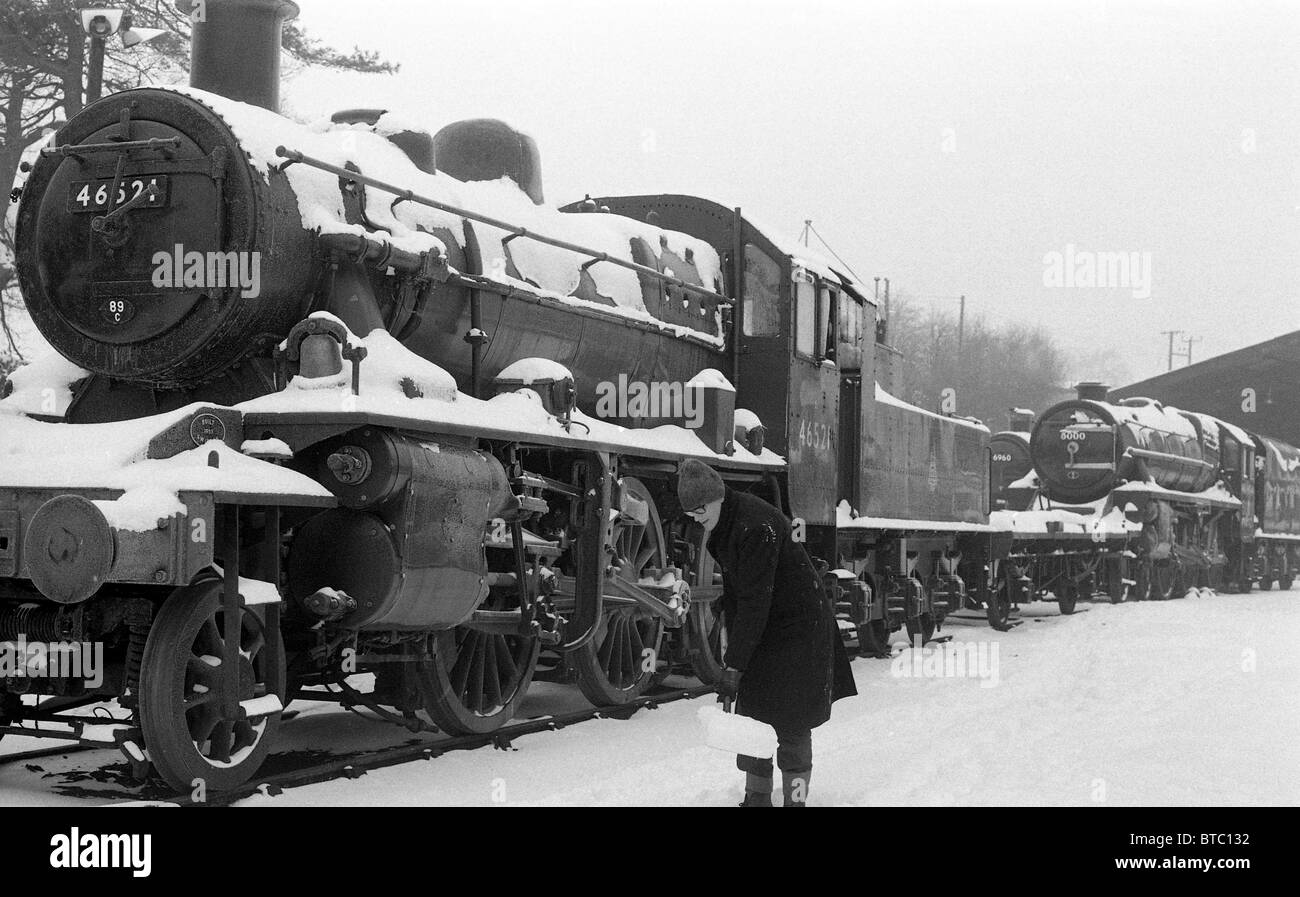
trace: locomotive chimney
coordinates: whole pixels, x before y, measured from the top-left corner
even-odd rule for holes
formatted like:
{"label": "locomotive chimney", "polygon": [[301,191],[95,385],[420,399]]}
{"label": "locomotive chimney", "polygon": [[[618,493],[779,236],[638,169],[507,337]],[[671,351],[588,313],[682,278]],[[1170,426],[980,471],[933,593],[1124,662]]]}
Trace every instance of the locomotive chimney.
{"label": "locomotive chimney", "polygon": [[1107,385],[1098,381],[1083,381],[1078,383],[1075,387],[1079,400],[1106,401],[1109,390]]}
{"label": "locomotive chimney", "polygon": [[297,17],[300,7],[292,0],[208,0],[200,4],[193,0],[176,0],[176,8],[192,18],[190,86],[279,112],[281,38],[283,22]]}

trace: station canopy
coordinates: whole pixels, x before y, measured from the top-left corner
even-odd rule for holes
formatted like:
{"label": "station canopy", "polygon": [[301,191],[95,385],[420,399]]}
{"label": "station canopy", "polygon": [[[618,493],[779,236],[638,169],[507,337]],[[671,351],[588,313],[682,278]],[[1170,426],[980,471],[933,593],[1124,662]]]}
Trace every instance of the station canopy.
{"label": "station canopy", "polygon": [[[1139,396],[1149,397],[1184,410],[1208,413],[1260,435],[1271,436],[1300,446],[1300,330],[1271,340],[1228,353],[1111,391],[1110,400]],[[1250,410],[1252,396],[1254,411]]]}

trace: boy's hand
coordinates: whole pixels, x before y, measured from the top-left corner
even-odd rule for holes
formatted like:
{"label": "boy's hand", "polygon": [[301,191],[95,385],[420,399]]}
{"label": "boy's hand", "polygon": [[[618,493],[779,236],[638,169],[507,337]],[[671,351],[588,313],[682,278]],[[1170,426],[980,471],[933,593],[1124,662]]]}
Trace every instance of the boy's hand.
{"label": "boy's hand", "polygon": [[721,678],[717,686],[718,699],[729,699],[734,701],[737,696],[739,683],[742,675],[742,671],[729,667],[725,667],[722,673]]}

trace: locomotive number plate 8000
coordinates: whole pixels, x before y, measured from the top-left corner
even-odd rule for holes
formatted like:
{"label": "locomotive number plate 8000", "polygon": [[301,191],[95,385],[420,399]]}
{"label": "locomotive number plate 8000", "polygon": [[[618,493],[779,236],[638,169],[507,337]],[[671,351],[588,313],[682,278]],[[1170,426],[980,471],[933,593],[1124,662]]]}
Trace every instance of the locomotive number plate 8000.
{"label": "locomotive number plate 8000", "polygon": [[[110,206],[110,195],[114,181],[110,178],[106,179],[73,181],[69,187],[68,209],[72,212],[95,212],[108,210]],[[150,186],[157,187],[157,192],[153,197],[142,202],[140,207],[153,208],[166,207],[169,198],[168,179],[166,175],[141,175],[124,177],[118,188],[113,207],[120,206],[138,197]]]}

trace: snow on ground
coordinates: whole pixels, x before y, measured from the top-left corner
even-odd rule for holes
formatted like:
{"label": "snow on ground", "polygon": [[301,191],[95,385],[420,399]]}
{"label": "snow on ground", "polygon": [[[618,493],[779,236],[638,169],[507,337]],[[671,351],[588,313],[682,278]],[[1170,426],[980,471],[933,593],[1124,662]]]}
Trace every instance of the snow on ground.
{"label": "snow on ground", "polygon": [[[1074,616],[1063,618],[1052,604],[1027,605],[1020,627],[998,634],[976,618],[951,621],[944,631],[958,644],[981,646],[996,675],[984,679],[895,676],[913,668],[913,653],[898,635],[893,660],[857,659],[853,664],[860,696],[837,703],[831,722],[816,731],[810,805],[1241,805],[1300,804],[1300,590],[1119,605],[1083,604]],[[249,806],[383,805],[732,805],[740,801],[742,778],[731,757],[707,748],[696,713],[707,697],[640,712],[627,721],[598,720],[517,739],[512,751],[477,750],[375,771],[355,780],[335,781],[242,801]],[[93,752],[16,769],[0,767],[0,806],[84,803],[107,777],[99,767],[121,762],[112,752]],[[295,704],[306,711],[282,727],[278,751],[342,751],[411,741],[411,735],[322,706]],[[584,706],[574,688],[541,683],[523,708],[526,717]],[[33,748],[29,739],[5,739],[0,753]]]}

